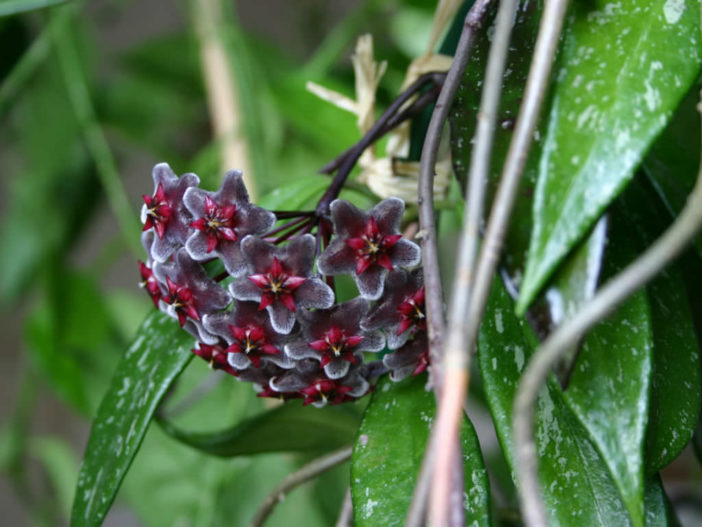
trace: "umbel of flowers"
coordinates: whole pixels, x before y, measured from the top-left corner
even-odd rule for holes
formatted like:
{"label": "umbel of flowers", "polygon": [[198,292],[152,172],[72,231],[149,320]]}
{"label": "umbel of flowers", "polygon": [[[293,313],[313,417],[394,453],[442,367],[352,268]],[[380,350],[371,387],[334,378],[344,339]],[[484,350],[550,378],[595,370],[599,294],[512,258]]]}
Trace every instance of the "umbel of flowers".
{"label": "umbel of flowers", "polygon": [[[388,371],[395,381],[424,371],[428,365],[424,296],[419,247],[402,236],[399,230],[405,203],[397,198],[387,198],[366,212],[339,198],[330,203],[327,216],[320,219],[309,213],[309,224],[291,230],[289,235],[274,237],[282,228],[274,228],[277,214],[251,204],[240,171],[227,172],[220,189],[213,193],[198,188],[199,178],[190,172],[179,177],[164,162],[153,168],[154,193],[144,196],[142,242],[148,257],[139,265],[143,286],[158,309],[167,313],[198,340],[192,352],[239,380],[253,383],[260,396],[285,399],[302,398],[305,404],[320,406],[354,400],[368,393],[376,377]],[[359,296],[342,303],[336,301],[332,276],[349,274],[357,285]],[[387,351],[382,360],[367,362],[367,354]],[[309,233],[317,220],[324,222],[316,237]]]}

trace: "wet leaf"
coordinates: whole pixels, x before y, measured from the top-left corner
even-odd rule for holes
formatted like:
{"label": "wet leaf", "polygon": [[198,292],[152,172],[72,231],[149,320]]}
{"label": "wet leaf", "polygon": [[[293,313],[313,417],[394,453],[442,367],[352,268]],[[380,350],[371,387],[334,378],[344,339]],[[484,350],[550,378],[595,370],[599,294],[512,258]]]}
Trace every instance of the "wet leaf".
{"label": "wet leaf", "polygon": [[[354,523],[359,527],[381,525],[388,526],[404,524],[411,499],[415,481],[418,474],[436,407],[434,396],[423,388],[426,382],[423,375],[396,384],[387,378],[379,382],[362,422],[352,459],[351,488],[354,507]],[[465,484],[466,525],[489,525],[489,484],[477,438],[471,424],[465,419],[462,428],[462,444],[464,460]]]}
{"label": "wet leaf", "polygon": [[[596,525],[620,526],[629,524],[629,514],[616,485],[609,473],[607,465],[591,440],[587,431],[566,403],[555,381],[551,380],[542,391],[537,403],[535,434],[543,496],[550,523],[567,526]],[[500,283],[495,281],[479,337],[479,362],[489,406],[500,443],[509,465],[514,471],[514,449],[512,441],[512,409],[519,378],[533,350],[534,337],[524,323],[514,315],[513,305]]]}
{"label": "wet leaf", "polygon": [[333,407],[327,407],[320,409],[305,407],[294,401],[243,420],[227,430],[208,433],[188,432],[163,419],[158,422],[168,435],[194,448],[216,456],[229,457],[275,452],[325,451],[351,444],[359,424],[359,418],[352,413]]}
{"label": "wet leaf", "polygon": [[[693,319],[679,265],[674,264],[663,271],[646,289],[649,298],[653,339],[654,360],[645,456],[647,473],[654,474],[677,457],[689,441],[694,431],[700,408],[701,389],[699,345],[696,338]],[[638,252],[642,252],[660,236],[669,223],[664,208],[655,198],[654,192],[644,178],[632,183],[617,203],[619,220],[628,235],[635,241]],[[696,257],[690,253],[689,258],[699,265]]]}
{"label": "wet leaf", "polygon": [[78,481],[72,515],[72,526],[98,525],[102,522],[139,447],[159,402],[171,384],[191,359],[192,338],[178,327],[170,317],[161,313],[153,313],[143,323],[134,342],[125,354],[112,379],[110,386],[101,403],[92,427]]}
{"label": "wet leaf", "polygon": [[[653,347],[652,326],[646,292],[642,290],[633,295],[609,317],[594,328],[586,337],[565,396],[566,401],[585,427],[607,466],[635,525],[644,525],[644,451],[653,363]],[[621,227],[624,220],[614,214],[605,264],[607,276],[613,276],[634,257],[635,251],[630,234]]]}
{"label": "wet leaf", "polygon": [[548,118],[548,125],[539,166],[539,175],[534,204],[534,227],[517,310],[524,312],[556,267],[600,216],[603,210],[626,186],[651,143],[662,130],[696,76],[700,65],[699,25],[700,3],[690,0],[678,2],[641,0],[613,3],[603,0],[574,3],[564,30],[564,43]]}

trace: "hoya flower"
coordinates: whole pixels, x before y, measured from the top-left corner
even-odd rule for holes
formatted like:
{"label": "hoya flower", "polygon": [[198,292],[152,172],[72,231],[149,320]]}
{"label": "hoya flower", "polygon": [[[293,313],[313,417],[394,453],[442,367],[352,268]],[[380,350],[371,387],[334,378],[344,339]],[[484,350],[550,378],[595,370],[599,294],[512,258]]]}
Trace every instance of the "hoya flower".
{"label": "hoya flower", "polygon": [[391,370],[390,378],[394,381],[399,381],[411,375],[417,375],[426,370],[429,364],[429,350],[428,341],[426,335],[422,335],[409,341],[399,349],[383,357],[383,364]]}
{"label": "hoya flower", "polygon": [[321,369],[314,372],[302,372],[294,370],[279,377],[272,377],[269,384],[272,390],[281,393],[297,392],[304,396],[304,405],[312,404],[317,407],[322,407],[327,404],[332,405],[354,400],[368,393],[370,387],[368,382],[360,373],[358,369],[352,369],[347,375],[339,379],[329,379]]}
{"label": "hoya flower", "polygon": [[410,267],[418,264],[420,260],[420,251],[417,245],[403,238],[399,231],[400,222],[404,211],[404,202],[398,198],[389,198],[380,202],[368,212],[362,211],[348,201],[337,199],[330,206],[335,235],[327,248],[319,258],[318,268],[324,275],[333,275],[348,273],[352,275],[362,296],[376,301],[382,294],[387,273],[398,267]]}
{"label": "hoya flower", "polygon": [[225,175],[221,188],[216,192],[208,192],[195,187],[189,188],[185,193],[183,200],[193,219],[189,224],[194,230],[187,240],[185,246],[192,258],[198,261],[208,260],[216,256],[220,257],[228,273],[233,276],[239,276],[247,270],[240,249],[240,242],[248,234],[262,234],[271,229],[275,222],[275,215],[271,212],[251,204],[243,180],[242,171],[230,171]]}
{"label": "hoya flower", "polygon": [[380,332],[362,330],[360,323],[362,318],[369,310],[369,300],[359,297],[334,307],[329,310],[304,311],[299,313],[298,319],[303,329],[302,337],[285,346],[285,351],[290,357],[296,360],[311,358],[318,360],[326,375],[331,379],[339,379],[347,374],[351,364],[360,364],[363,360],[362,351],[375,352],[383,350],[384,340]]}
{"label": "hoya flower", "polygon": [[424,305],[425,299],[422,270],[417,269],[411,272],[401,270],[390,274],[386,281],[384,293],[362,322],[362,328],[370,330],[385,329],[387,334],[387,344],[389,349],[397,349],[404,345],[410,336],[420,333],[426,332],[426,321]]}
{"label": "hoya flower", "polygon": [[230,285],[230,292],[235,299],[242,301],[254,301],[259,303],[259,310],[267,309],[274,330],[283,334],[289,334],[295,323],[295,314],[298,308],[327,309],[334,303],[334,295],[331,289],[314,274],[313,269],[315,250],[315,238],[308,234],[294,239],[285,246],[275,246],[255,236],[248,236],[242,241],[241,250],[248,267],[246,274]]}
{"label": "hoya flower", "polygon": [[283,350],[285,337],[274,331],[266,313],[258,310],[257,304],[249,302],[236,302],[231,312],[205,315],[203,321],[204,328],[211,333],[221,337],[229,344],[226,350],[228,363],[239,371],[251,367],[260,368],[262,359],[268,359],[280,367],[288,369],[294,367],[294,362],[284,355]]}
{"label": "hoya flower", "polygon": [[192,220],[191,216],[183,203],[183,197],[187,189],[199,185],[199,178],[194,174],[188,173],[178,177],[165,162],[155,165],[152,174],[155,187],[153,196],[143,195],[144,203],[141,212],[141,220],[144,224],[143,231],[153,230],[156,234],[149,254],[156,262],[165,262],[175,250],[186,242],[191,230],[189,225]]}
{"label": "hoya flower", "polygon": [[208,362],[210,367],[215,370],[221,370],[236,377],[239,375],[239,372],[232,367],[227,361],[227,353],[221,344],[210,345],[202,343],[198,343],[198,347],[192,350],[193,353],[199,356]]}
{"label": "hoya flower", "polygon": [[159,306],[159,302],[163,295],[160,285],[153,273],[153,270],[140,260],[138,262],[140,273],[142,279],[139,286],[147,291],[157,309]]}
{"label": "hoya flower", "polygon": [[185,249],[181,248],[175,255],[173,261],[162,264],[155,264],[154,274],[161,283],[166,283],[168,291],[161,300],[161,308],[179,321],[180,325],[188,330],[206,344],[214,344],[218,340],[204,330],[200,322],[203,315],[214,313],[223,309],[232,301],[229,294],[207,275],[203,267],[191,259]]}

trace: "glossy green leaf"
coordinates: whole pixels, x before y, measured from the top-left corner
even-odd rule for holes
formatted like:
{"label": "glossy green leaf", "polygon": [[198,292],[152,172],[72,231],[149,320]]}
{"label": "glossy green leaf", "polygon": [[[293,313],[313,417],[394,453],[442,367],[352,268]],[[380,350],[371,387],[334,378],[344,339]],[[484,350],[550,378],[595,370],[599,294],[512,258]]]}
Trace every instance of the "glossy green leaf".
{"label": "glossy green leaf", "polygon": [[671,115],[697,75],[700,63],[699,23],[701,6],[698,1],[636,0],[614,3],[607,0],[574,3],[564,30],[564,44],[549,114],[534,203],[534,227],[517,310],[523,313],[558,265],[629,181],[648,148],[667,123]]}
{"label": "glossy green leaf", "polygon": [[[606,241],[606,226],[604,222],[592,229],[592,233],[566,259],[558,270],[550,288],[535,303],[530,313],[530,320],[540,336],[544,337],[554,327],[573,315],[586,299],[593,295],[599,276],[603,251]],[[530,65],[530,60],[538,30],[543,1],[523,2],[517,14],[503,80],[502,93],[494,139],[488,183],[488,197],[494,197],[514,129],[514,122],[521,103]],[[484,74],[491,41],[489,31],[496,12],[494,5],[481,29],[451,111],[451,135],[452,157],[458,180],[466,180],[473,145],[472,139],[476,130],[476,117],[480,103]],[[532,229],[533,196],[537,178],[539,158],[542,150],[542,137],[546,126],[543,119],[526,163],[524,176],[516,198],[512,220],[507,231],[501,266],[512,279],[514,291],[518,289],[525,263]],[[557,367],[562,384],[566,384],[579,347],[575,348]]]}
{"label": "glossy green leaf", "polygon": [[[645,291],[641,290],[633,295],[609,317],[594,328],[586,337],[565,395],[566,401],[585,427],[607,466],[629,511],[634,526],[644,525],[644,450],[653,364],[653,339],[648,300]],[[611,277],[635,255],[631,234],[622,228],[623,219],[613,215],[605,271]]]}
{"label": "glossy green leaf", "polygon": [[70,0],[0,0],[0,17],[18,14],[29,11],[51,7],[65,3]]}
{"label": "glossy green leaf", "polygon": [[[646,449],[646,469],[649,474],[655,473],[677,457],[689,441],[695,428],[700,408],[701,389],[699,348],[685,286],[678,265],[671,265],[646,287],[650,303],[654,358]],[[664,208],[656,199],[654,191],[648,187],[644,178],[632,183],[617,203],[618,221],[628,236],[636,240],[638,252],[642,251],[660,236],[671,220],[667,216]],[[698,260],[691,254],[694,265],[699,265]]]}
{"label": "glossy green leaf", "polygon": [[277,188],[264,196],[259,201],[259,206],[273,210],[302,210],[306,207],[309,211],[315,206],[317,201],[329,185],[330,180],[328,176],[316,175],[311,175],[302,179],[290,182]]}
{"label": "glossy green leaf", "polygon": [[[425,378],[421,376],[395,384],[387,378],[380,381],[364,416],[352,456],[351,489],[354,507],[354,524],[359,527],[381,525],[386,526],[403,525],[408,511],[416,478],[418,474],[436,407],[433,394],[425,390]],[[489,525],[489,483],[476,435],[470,423],[465,419],[461,431],[465,476],[465,513],[466,525]]]}
{"label": "glossy green leaf", "polygon": [[332,407],[327,407],[320,409],[303,406],[297,402],[290,402],[281,406],[246,419],[226,430],[208,433],[187,432],[167,421],[161,419],[159,423],[168,435],[194,448],[216,456],[229,457],[274,452],[325,451],[351,444],[360,421],[353,413]]}
{"label": "glossy green leaf", "polygon": [[192,337],[180,329],[173,319],[161,313],[153,313],[143,323],[134,342],[125,354],[100,405],[92,427],[78,481],[72,515],[72,525],[79,526],[99,525],[103,520],[138,449],[159,402],[171,384],[191,359]]}
{"label": "glossy green leaf", "polygon": [[[568,526],[596,525],[627,526],[630,521],[627,509],[603,459],[580,421],[564,401],[562,393],[554,381],[550,381],[542,391],[537,404],[535,434],[542,491],[550,524]],[[501,446],[510,467],[514,468],[514,447],[512,441],[512,415],[514,398],[520,377],[533,350],[532,346],[534,339],[525,324],[514,315],[513,305],[500,283],[495,281],[479,337],[479,362],[489,406]]]}

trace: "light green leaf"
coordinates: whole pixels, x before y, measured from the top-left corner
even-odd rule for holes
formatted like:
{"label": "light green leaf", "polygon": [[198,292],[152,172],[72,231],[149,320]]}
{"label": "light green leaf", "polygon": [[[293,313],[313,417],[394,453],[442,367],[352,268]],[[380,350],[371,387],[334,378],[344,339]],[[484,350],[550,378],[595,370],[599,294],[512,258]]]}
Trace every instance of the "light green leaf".
{"label": "light green leaf", "polygon": [[125,354],[100,405],[92,427],[78,481],[72,515],[72,526],[87,526],[98,525],[102,522],[139,447],[159,402],[173,381],[177,377],[193,356],[190,352],[192,338],[178,327],[171,318],[161,313],[153,313],[145,321],[140,329],[134,342]]}
{"label": "light green leaf", "polygon": [[0,17],[13,15],[25,12],[59,5],[65,3],[70,0],[0,0]]}
{"label": "light green leaf", "polygon": [[523,313],[558,265],[629,181],[648,148],[667,123],[678,104],[696,77],[700,64],[699,20],[701,7],[698,1],[636,0],[614,3],[607,0],[598,0],[591,2],[574,2],[564,33],[564,45],[560,58],[561,67],[556,69],[556,80],[540,164],[534,206],[534,228],[517,310]]}
{"label": "light green leaf", "polygon": [[[379,382],[363,419],[352,457],[351,488],[354,507],[354,522],[357,527],[382,525],[386,526],[403,525],[409,507],[416,478],[418,474],[436,407],[432,393],[425,390],[425,380],[422,375],[396,384],[387,378]],[[462,428],[462,446],[464,458],[466,507],[465,515],[466,525],[489,525],[489,483],[475,432],[468,421],[464,420]]]}

